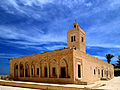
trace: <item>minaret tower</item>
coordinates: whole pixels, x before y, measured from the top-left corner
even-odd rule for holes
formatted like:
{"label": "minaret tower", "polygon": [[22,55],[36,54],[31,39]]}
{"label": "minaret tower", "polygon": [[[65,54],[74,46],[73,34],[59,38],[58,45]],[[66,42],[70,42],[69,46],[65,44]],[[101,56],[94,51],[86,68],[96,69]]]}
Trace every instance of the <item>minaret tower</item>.
{"label": "minaret tower", "polygon": [[75,22],[73,25],[73,28],[68,30],[67,31],[67,47],[70,48],[75,48],[73,49],[78,50],[86,53],[86,49],[85,40],[85,31],[78,25],[79,24]]}

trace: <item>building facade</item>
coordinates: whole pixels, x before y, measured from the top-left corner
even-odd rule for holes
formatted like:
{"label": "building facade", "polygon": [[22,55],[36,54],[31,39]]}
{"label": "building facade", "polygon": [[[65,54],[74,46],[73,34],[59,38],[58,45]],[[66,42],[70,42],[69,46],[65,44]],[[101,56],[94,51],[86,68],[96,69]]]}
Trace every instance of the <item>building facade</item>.
{"label": "building facade", "polygon": [[15,80],[32,81],[40,82],[55,83],[68,83],[83,84],[87,84],[104,79],[108,80],[113,78],[114,76],[114,70],[113,65],[107,63],[101,60],[86,53],[85,38],[85,31],[77,24],[79,23],[74,23],[72,29],[67,30],[67,48],[63,49],[57,50],[31,55],[15,58],[9,59],[10,62],[9,67],[9,77]]}

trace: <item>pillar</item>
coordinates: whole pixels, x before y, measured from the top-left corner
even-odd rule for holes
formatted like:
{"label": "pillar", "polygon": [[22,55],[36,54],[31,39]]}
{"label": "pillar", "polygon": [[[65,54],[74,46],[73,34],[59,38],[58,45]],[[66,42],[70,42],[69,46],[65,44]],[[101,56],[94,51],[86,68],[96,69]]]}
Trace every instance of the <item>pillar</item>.
{"label": "pillar", "polygon": [[26,77],[25,74],[25,63],[24,66],[24,77]]}
{"label": "pillar", "polygon": [[49,71],[49,65],[47,65],[48,73],[47,71],[48,77],[49,79],[49,74],[50,76]]}
{"label": "pillar", "polygon": [[32,77],[31,70],[31,64],[29,67],[30,75],[30,77]]}
{"label": "pillar", "polygon": [[56,67],[57,71],[57,78],[59,78],[60,71],[60,67],[58,61],[57,64],[57,69]]}
{"label": "pillar", "polygon": [[41,71],[40,73],[41,70],[39,65],[39,79],[40,77]]}

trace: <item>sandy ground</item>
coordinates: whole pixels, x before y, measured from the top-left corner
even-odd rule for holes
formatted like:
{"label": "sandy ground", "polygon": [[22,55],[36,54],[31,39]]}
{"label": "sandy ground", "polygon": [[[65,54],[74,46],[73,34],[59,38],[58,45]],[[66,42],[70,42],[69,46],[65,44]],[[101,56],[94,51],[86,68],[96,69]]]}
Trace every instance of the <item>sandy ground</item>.
{"label": "sandy ground", "polygon": [[111,80],[107,81],[101,81],[99,82],[103,84],[103,86],[101,86],[97,89],[102,89],[115,90],[120,90],[120,77],[115,77]]}

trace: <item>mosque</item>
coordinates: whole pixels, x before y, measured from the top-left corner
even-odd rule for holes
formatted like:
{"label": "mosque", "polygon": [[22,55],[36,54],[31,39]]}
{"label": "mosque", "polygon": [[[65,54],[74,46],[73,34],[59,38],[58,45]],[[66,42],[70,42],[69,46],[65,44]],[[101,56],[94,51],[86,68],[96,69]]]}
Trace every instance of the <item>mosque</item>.
{"label": "mosque", "polygon": [[38,82],[55,83],[60,83],[65,84],[63,83],[69,84],[67,83],[80,84],[87,84],[92,83],[96,81],[103,80],[101,79],[107,80],[112,79],[114,76],[114,70],[113,65],[107,63],[101,60],[86,53],[85,36],[85,31],[77,24],[79,23],[74,23],[72,29],[67,30],[67,48],[57,50],[30,55],[16,58],[9,59],[9,75],[13,80],[32,81]]}

